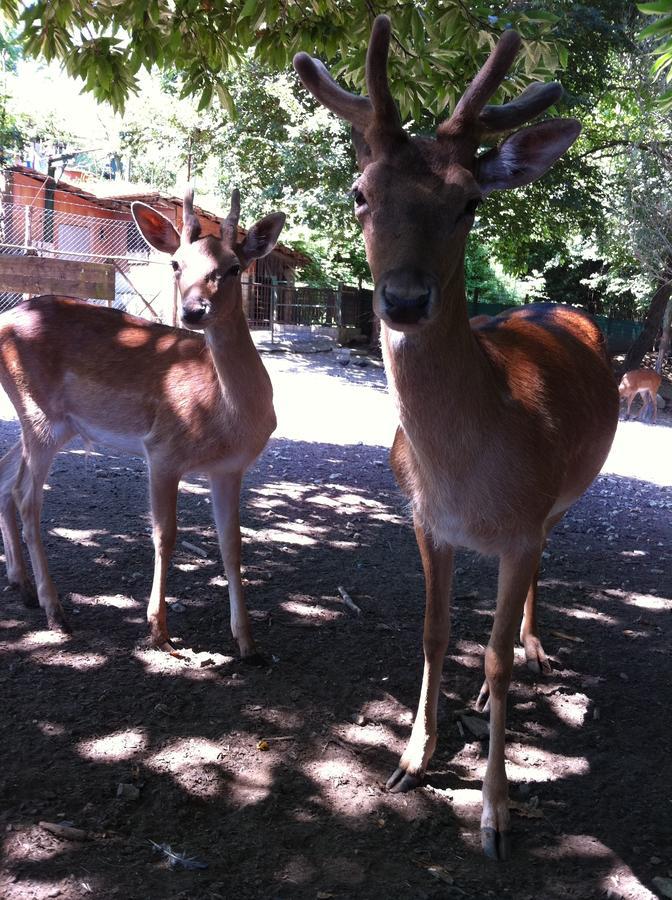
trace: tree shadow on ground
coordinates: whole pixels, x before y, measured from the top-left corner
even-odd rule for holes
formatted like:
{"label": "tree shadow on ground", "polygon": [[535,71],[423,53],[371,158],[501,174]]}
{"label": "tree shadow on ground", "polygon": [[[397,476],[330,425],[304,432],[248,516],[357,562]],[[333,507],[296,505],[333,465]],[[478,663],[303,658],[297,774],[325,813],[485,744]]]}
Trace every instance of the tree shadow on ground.
{"label": "tree shadow on ground", "polygon": [[[645,897],[669,846],[669,802],[661,786],[670,782],[670,722],[664,687],[670,684],[669,625],[672,591],[667,540],[672,491],[617,477],[602,477],[567,517],[551,540],[541,579],[541,618],[554,674],[537,682],[517,653],[508,724],[507,765],[516,802],[514,858],[504,866],[484,862],[478,847],[479,794],[488,744],[466,734],[457,716],[472,705],[482,679],[482,656],[491,623],[496,563],[460,552],[456,567],[453,638],[444,669],[440,739],[425,788],[397,797],[383,789],[410,732],[421,677],[422,575],[404,500],[395,488],[383,447],[312,444],[274,439],[247,479],[243,503],[247,595],[259,642],[271,663],[266,669],[249,669],[236,660],[205,479],[186,478],[180,496],[178,547],[169,577],[170,631],[200,654],[181,660],[145,648],[145,606],[153,565],[143,462],[111,455],[84,457],[76,448],[57,457],[43,517],[52,572],[77,631],[68,639],[45,632],[41,610],[25,610],[6,592],[0,622],[0,680],[5,714],[0,723],[3,872],[0,893],[8,898],[49,897],[198,898],[431,897]],[[39,826],[39,821],[71,821],[93,838],[85,842],[62,841]],[[173,868],[150,841],[208,862],[205,870]],[[342,585],[363,611],[355,617],[338,596]],[[138,799],[117,798],[119,783],[137,788]]]}

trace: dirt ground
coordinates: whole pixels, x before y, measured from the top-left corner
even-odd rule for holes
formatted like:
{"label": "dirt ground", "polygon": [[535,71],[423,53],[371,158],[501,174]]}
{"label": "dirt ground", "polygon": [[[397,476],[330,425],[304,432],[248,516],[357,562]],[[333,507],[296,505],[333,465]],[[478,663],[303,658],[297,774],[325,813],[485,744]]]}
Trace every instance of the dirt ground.
{"label": "dirt ground", "polygon": [[[51,568],[75,632],[69,639],[48,632],[40,610],[26,610],[10,590],[0,596],[0,895],[7,900],[35,898],[364,898],[644,898],[663,895],[672,878],[671,653],[672,568],[670,546],[672,419],[663,413],[657,426],[623,422],[605,472],[554,533],[543,564],[540,607],[545,647],[553,662],[553,675],[535,680],[517,649],[508,720],[507,764],[513,804],[513,860],[502,865],[480,855],[478,822],[488,738],[475,738],[459,715],[470,711],[481,683],[483,652],[491,625],[496,563],[460,552],[455,580],[454,633],[444,670],[439,744],[425,786],[408,795],[390,795],[383,789],[410,732],[422,670],[423,579],[406,508],[386,462],[394,423],[380,368],[339,367],[333,354],[265,356],[276,386],[279,430],[246,480],[243,508],[247,597],[268,668],[249,668],[238,662],[228,626],[226,595],[205,481],[191,477],[181,486],[178,547],[169,577],[170,631],[186,651],[182,660],[146,648],[145,608],[152,568],[143,461],[73,448],[56,458],[43,518]],[[88,840],[68,840],[43,828],[40,823],[71,823]],[[3,449],[16,439],[19,429],[6,410],[0,428]],[[358,617],[340,600],[340,585],[362,611]]]}

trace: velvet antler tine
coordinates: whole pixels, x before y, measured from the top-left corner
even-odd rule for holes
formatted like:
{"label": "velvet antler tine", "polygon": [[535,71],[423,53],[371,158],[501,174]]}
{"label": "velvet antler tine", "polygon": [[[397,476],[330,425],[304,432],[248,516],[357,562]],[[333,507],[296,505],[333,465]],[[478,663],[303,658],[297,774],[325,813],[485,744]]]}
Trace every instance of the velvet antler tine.
{"label": "velvet antler tine", "polygon": [[539,115],[559,100],[563,92],[562,86],[556,82],[550,83],[532,83],[515,99],[501,106],[486,106],[479,116],[479,121],[485,130],[491,132],[500,132],[510,130],[520,126]]}
{"label": "velvet antler tine", "polygon": [[186,244],[192,243],[200,236],[201,228],[200,223],[194,212],[193,205],[194,193],[193,186],[188,186],[185,192],[183,203],[183,220],[181,238],[182,242]]}
{"label": "velvet antler tine", "polygon": [[449,122],[469,120],[476,120],[485,105],[504,79],[518,52],[522,40],[516,31],[507,30],[502,35],[483,66],[466,90],[456,107],[450,120],[440,126],[437,132],[440,135]]}
{"label": "velvet antler tine", "polygon": [[390,91],[387,70],[388,59],[391,31],[390,19],[385,15],[378,15],[373,24],[366,60],[366,79],[369,96],[373,107],[375,119],[378,126],[387,129],[402,131],[402,124],[397,107]]}
{"label": "velvet antler tine", "polygon": [[232,191],[230,207],[230,210],[226,218],[222,223],[221,228],[221,234],[222,240],[228,240],[233,246],[237,239],[237,233],[240,214],[240,193],[237,188]]}
{"label": "velvet antler tine", "polygon": [[341,118],[349,122],[360,131],[364,132],[372,122],[372,107],[368,98],[356,95],[344,90],[332,79],[324,65],[317,59],[310,57],[306,52],[296,54],[293,61],[294,67],[304,85],[320,103]]}

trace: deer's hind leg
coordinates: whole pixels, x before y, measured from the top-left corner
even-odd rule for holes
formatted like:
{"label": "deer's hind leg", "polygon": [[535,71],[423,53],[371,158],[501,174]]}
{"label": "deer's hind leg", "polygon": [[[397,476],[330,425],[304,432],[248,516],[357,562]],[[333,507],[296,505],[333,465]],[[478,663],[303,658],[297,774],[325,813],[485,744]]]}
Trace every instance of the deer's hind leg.
{"label": "deer's hind leg", "polygon": [[44,484],[54,457],[58,451],[74,434],[73,430],[66,427],[50,429],[48,433],[38,434],[24,424],[21,458],[13,490],[13,498],[21,518],[23,529],[23,536],[27,546],[32,566],[39,605],[45,610],[49,627],[56,630],[69,631],[56,589],[49,572],[47,559],[42,540],[40,523],[43,500]]}
{"label": "deer's hind leg", "polygon": [[39,606],[36,590],[29,576],[21,544],[17,518],[17,510],[13,495],[13,491],[19,474],[22,460],[22,442],[18,441],[0,460],[0,530],[2,534],[8,580],[10,587],[18,589],[25,606],[33,608]]}

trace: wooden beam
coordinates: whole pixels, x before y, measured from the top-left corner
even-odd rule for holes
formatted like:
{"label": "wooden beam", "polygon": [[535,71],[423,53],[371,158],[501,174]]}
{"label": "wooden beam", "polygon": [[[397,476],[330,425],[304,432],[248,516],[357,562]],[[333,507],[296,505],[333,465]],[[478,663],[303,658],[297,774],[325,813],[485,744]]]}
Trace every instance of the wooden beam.
{"label": "wooden beam", "polygon": [[33,295],[54,294],[69,296],[81,299],[96,299],[113,301],[115,297],[115,270],[113,265],[98,263],[92,263],[27,255],[0,254],[0,291],[22,293]]}

